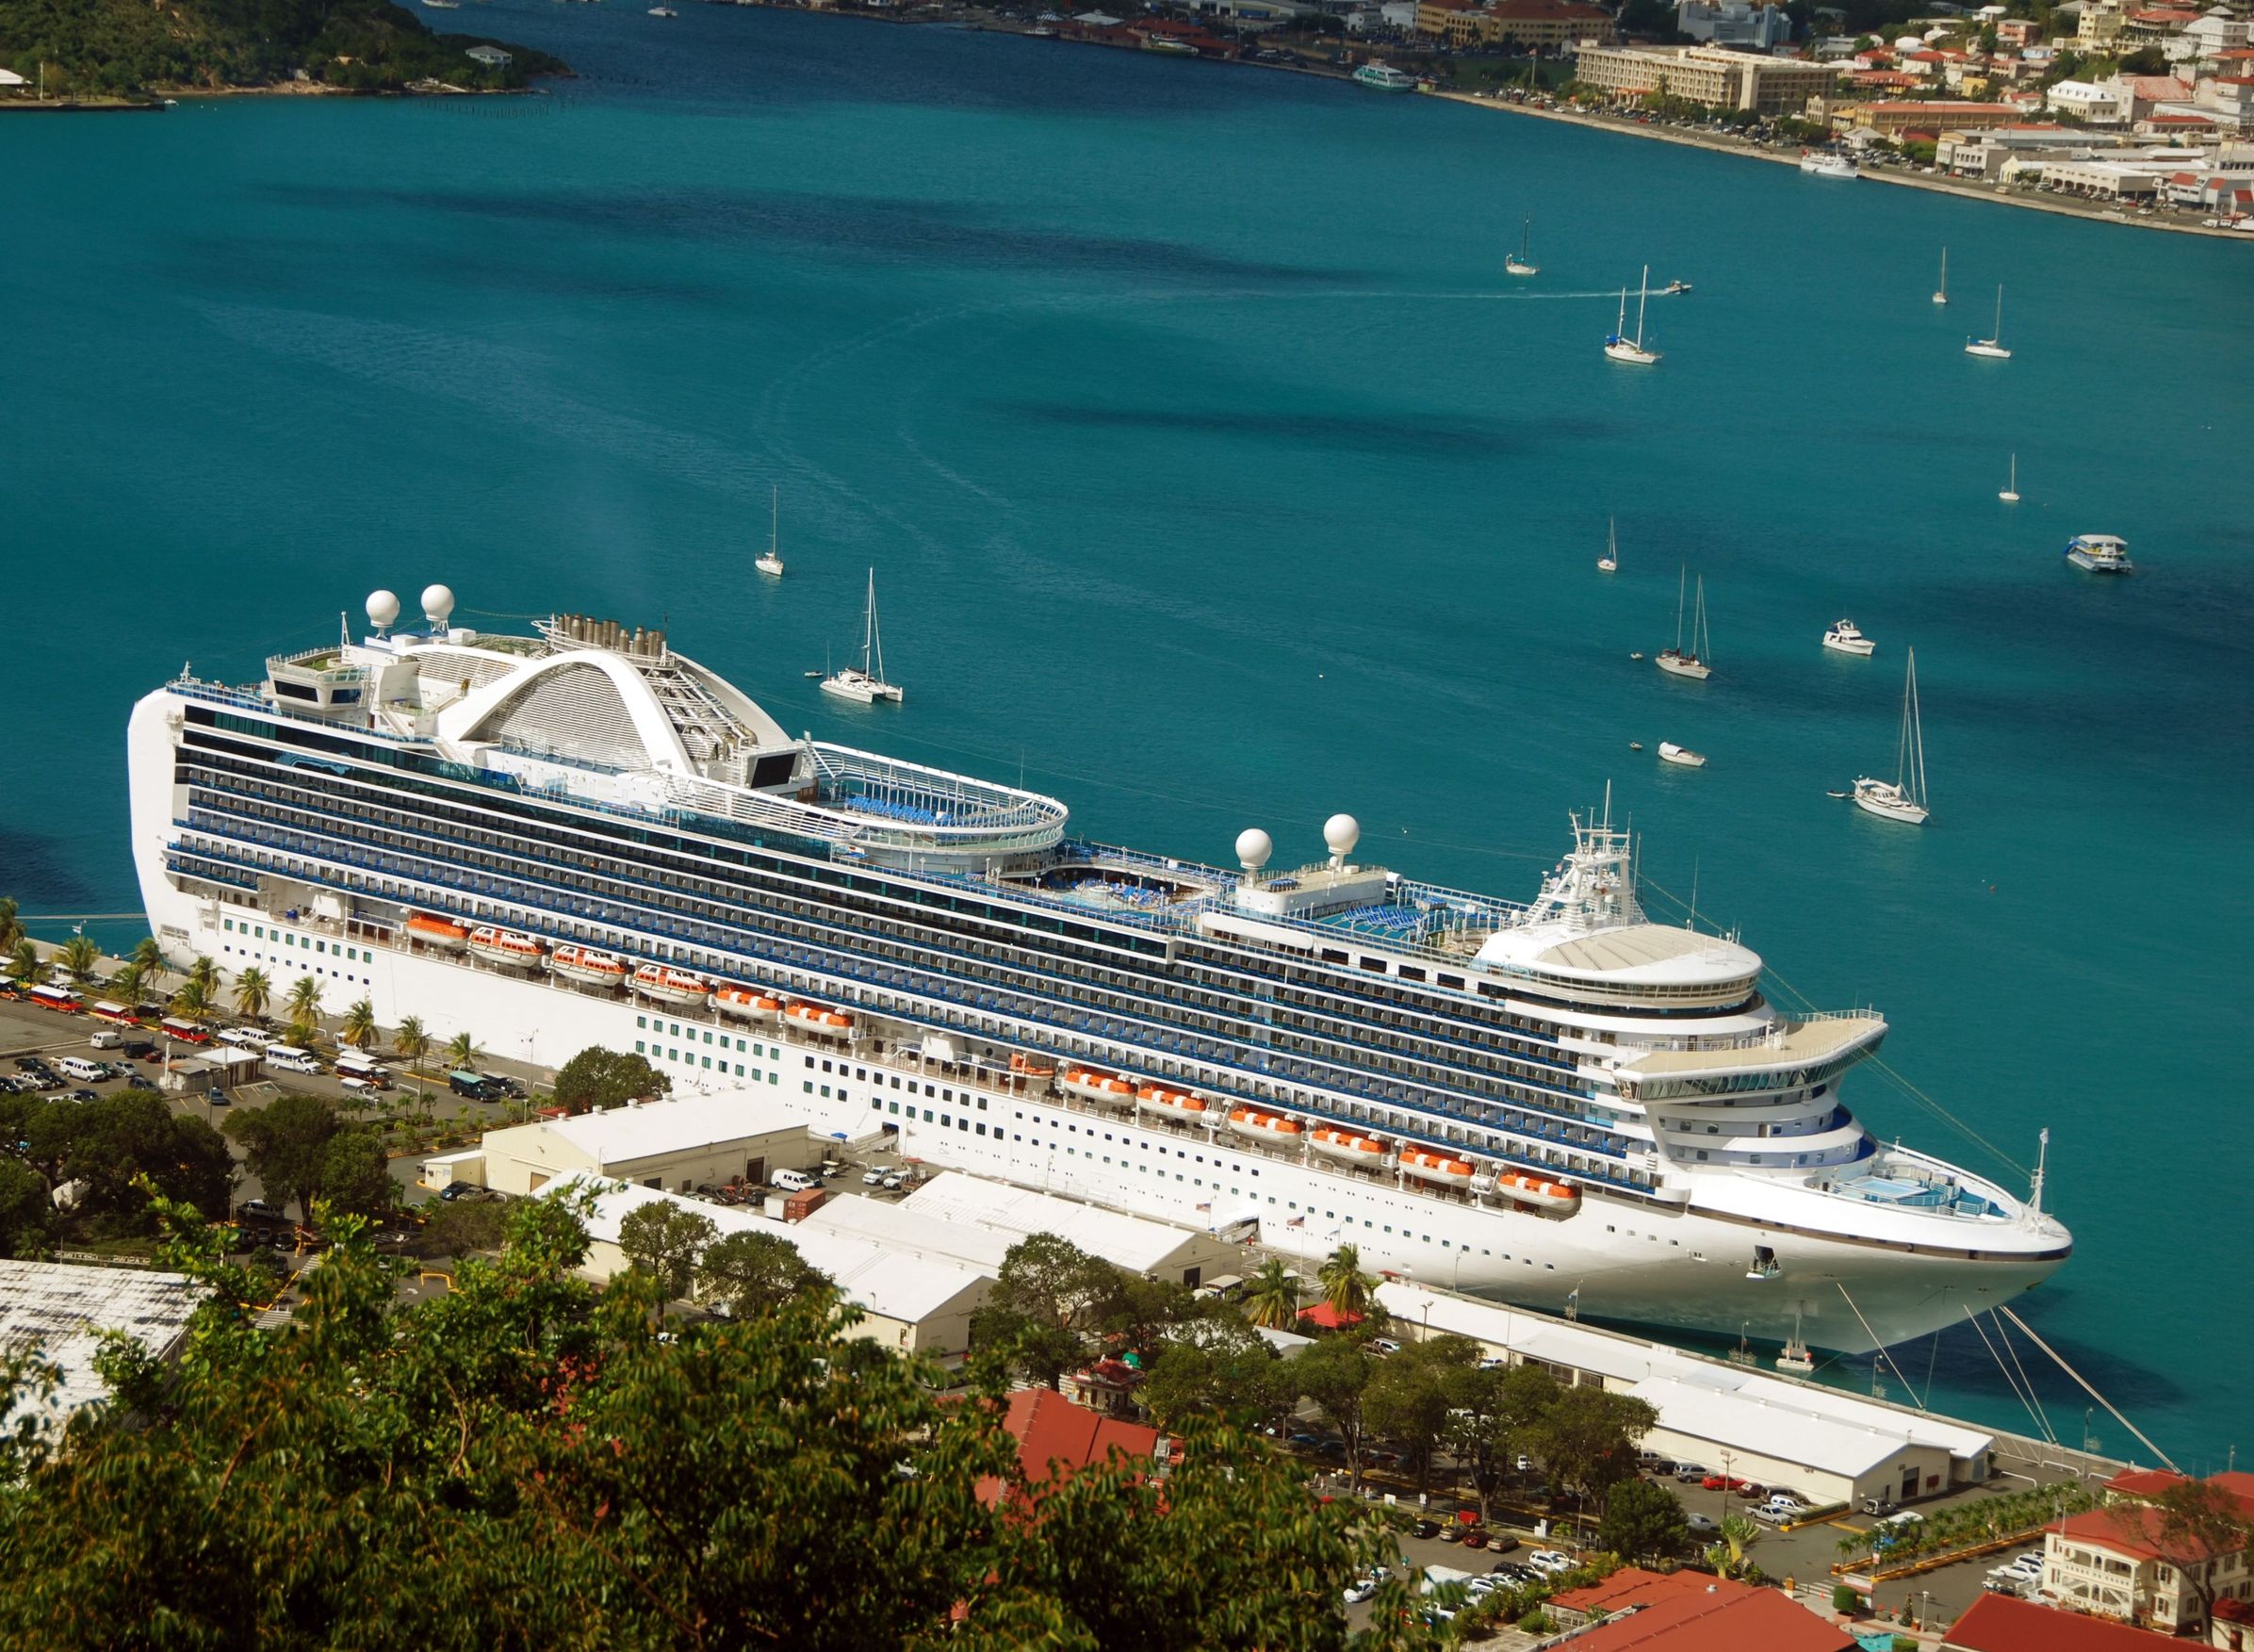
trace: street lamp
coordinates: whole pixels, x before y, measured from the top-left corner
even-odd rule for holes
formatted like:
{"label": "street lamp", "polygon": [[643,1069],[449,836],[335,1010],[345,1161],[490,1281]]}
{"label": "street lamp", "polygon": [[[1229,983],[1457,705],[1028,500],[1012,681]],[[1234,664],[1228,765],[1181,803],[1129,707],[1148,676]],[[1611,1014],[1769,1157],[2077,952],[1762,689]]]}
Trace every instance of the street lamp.
{"label": "street lamp", "polygon": [[1722,1511],[1723,1521],[1729,1517],[1729,1502],[1734,1485],[1734,1480],[1730,1470],[1735,1457],[1731,1451],[1724,1449],[1720,1454],[1723,1472],[1723,1489]]}

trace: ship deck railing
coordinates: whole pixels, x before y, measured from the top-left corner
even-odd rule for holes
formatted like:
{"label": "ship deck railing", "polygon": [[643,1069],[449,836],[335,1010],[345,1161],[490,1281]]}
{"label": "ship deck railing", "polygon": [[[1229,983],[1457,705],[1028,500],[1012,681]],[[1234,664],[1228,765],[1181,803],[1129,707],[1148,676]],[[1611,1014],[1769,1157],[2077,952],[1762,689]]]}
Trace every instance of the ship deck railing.
{"label": "ship deck railing", "polygon": [[[1454,1071],[1464,1078],[1507,1083],[1535,1094],[1553,1096],[1568,1104],[1548,1116],[1576,1119],[1591,1094],[1574,1063],[1521,1052],[1502,1052],[1463,1039],[1428,1034],[1426,1042],[1450,1051],[1515,1062],[1522,1066],[1548,1069],[1571,1083],[1553,1083],[1518,1074],[1499,1075],[1477,1070],[1462,1062],[1430,1062],[1437,1068]],[[253,842],[315,855],[333,854],[339,845],[356,842],[338,835],[307,842],[301,828],[297,837],[275,837],[277,831],[287,834],[292,828],[276,826],[252,811],[260,806],[273,807],[269,801],[233,788],[199,780],[200,790],[235,800],[247,807],[239,811],[214,810],[220,820],[231,823],[223,827],[190,822],[175,822],[191,829],[220,831],[222,835],[248,836]],[[541,853],[537,840],[526,838],[515,843],[513,853],[517,859],[548,868],[568,878],[584,875],[584,864]],[[411,877],[427,875],[444,885],[500,898],[510,898],[489,878],[461,884],[438,875],[422,873],[405,865],[395,866],[379,859],[369,869]],[[1080,985],[1037,964],[1021,962],[1014,967],[1040,976],[1067,994]],[[647,891],[653,904],[671,891],[648,879],[620,876],[613,873],[605,875]],[[1388,1054],[1345,1037],[1331,1040],[1363,1058],[1389,1059]],[[925,880],[982,889],[992,887],[982,878],[931,875]],[[1516,1099],[1482,1101],[1480,1104],[1543,1112],[1540,1102]],[[1340,994],[1375,1011],[1396,1007],[1342,989]],[[1087,907],[1068,897],[1043,896],[1044,901],[1085,914]],[[841,947],[850,946],[854,931],[825,923],[821,926],[839,938]],[[432,855],[402,854],[400,858],[425,867],[447,864]],[[1296,1052],[1284,1052],[1283,1059],[1313,1065],[1323,1058]],[[1132,922],[1163,918],[1163,913],[1119,913],[1120,918]],[[341,816],[327,810],[296,808],[335,821],[341,829],[346,824]],[[1164,1005],[1151,1001],[1153,1019],[1165,1012]],[[576,915],[593,916],[592,908],[573,908]],[[934,956],[950,959],[957,956],[940,949]],[[1408,1103],[1406,1094],[1397,1094],[1389,1099]],[[1308,1082],[1322,1083],[1328,1081],[1311,1077]],[[1169,1051],[1175,1053],[1171,1040],[1167,1041]],[[537,888],[537,880],[526,880]],[[723,940],[712,944],[730,944]]]}
{"label": "ship deck railing", "polygon": [[[1291,1082],[1339,1092],[1366,1104],[1407,1109],[1460,1120],[1464,1127],[1551,1144],[1563,1153],[1625,1160],[1625,1140],[1588,1139],[1575,1133],[1598,1129],[1570,1117],[1544,1115],[1535,1103],[1410,1097],[1405,1085],[1387,1088],[1351,1082],[1352,1069],[1314,1071],[1316,1062],[1289,1055],[1282,1059],[1305,1064],[1298,1070],[1231,1059],[1219,1041],[1155,1034],[1116,1020],[1059,1011],[1021,991],[1037,1008],[1004,1005],[989,986],[932,966],[887,967],[846,954],[765,938],[703,926],[687,926],[655,911],[627,912],[590,901],[568,904],[528,892],[536,884],[502,888],[492,877],[445,876],[426,867],[409,868],[334,840],[312,845],[296,833],[221,829],[215,822],[175,821],[180,829],[220,835],[453,890],[472,897],[539,909],[564,921],[594,921],[679,941],[899,990],[938,997],[973,1011],[1008,1017],[1062,1034],[1202,1063],[1257,1083]],[[207,850],[172,845],[167,861],[191,875],[209,876],[186,859],[231,869],[235,863]],[[1473,1108],[1518,1112],[1541,1120],[1539,1127],[1513,1126]],[[586,939],[554,925],[526,924],[552,940],[576,942]],[[254,889],[258,868],[251,866],[221,881]],[[1369,1129],[1390,1129],[1382,1120],[1363,1120]],[[337,883],[343,892],[355,892],[355,885]],[[1490,1151],[1461,1142],[1466,1152]],[[1349,1053],[1364,1048],[1343,1040]],[[318,881],[292,873],[296,881]]]}

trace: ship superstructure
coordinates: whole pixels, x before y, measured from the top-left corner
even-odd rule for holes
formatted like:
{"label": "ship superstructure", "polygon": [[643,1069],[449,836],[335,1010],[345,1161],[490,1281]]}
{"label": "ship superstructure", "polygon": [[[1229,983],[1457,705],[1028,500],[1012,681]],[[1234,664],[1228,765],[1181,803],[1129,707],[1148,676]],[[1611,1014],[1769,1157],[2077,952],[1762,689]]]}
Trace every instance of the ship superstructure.
{"label": "ship superstructure", "polygon": [[1734,939],[1650,923],[1637,902],[1631,842],[1604,818],[1574,821],[1574,847],[1527,906],[1422,882],[1355,859],[1359,828],[1343,814],[1325,826],[1327,858],[1278,872],[1266,833],[1244,832],[1233,870],[1078,839],[1060,802],[1035,793],[797,736],[659,632],[561,615],[518,637],[454,628],[450,591],[430,588],[421,630],[398,631],[398,599],[377,593],[364,639],[274,658],[254,688],[180,678],[139,702],[129,731],[135,854],[153,928],[170,956],[321,977],[333,1009],[366,996],[385,1026],[415,1014],[438,1038],[468,1030],[491,1052],[556,1066],[591,1042],[643,1051],[684,1089],[742,1093],[746,1109],[852,1138],[893,1129],[906,1153],[1318,1255],[1351,1241],[1368,1265],[1553,1310],[1734,1335],[1743,1327],[1853,1351],[1922,1333],[2037,1284],[2069,1254],[2067,1232],[2037,1207],[1952,1164],[1872,1138],[1839,1100],[1840,1080],[1887,1032],[1875,1012],[1785,1017],[1762,995],[1760,959]]}

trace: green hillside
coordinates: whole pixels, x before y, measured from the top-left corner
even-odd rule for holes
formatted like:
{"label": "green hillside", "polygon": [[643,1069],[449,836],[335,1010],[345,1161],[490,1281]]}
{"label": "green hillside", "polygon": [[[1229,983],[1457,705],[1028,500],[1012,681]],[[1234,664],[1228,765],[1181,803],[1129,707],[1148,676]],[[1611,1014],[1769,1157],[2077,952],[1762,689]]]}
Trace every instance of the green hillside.
{"label": "green hillside", "polygon": [[[529,48],[469,35],[433,35],[416,13],[384,0],[6,0],[0,7],[0,62],[36,84],[43,64],[48,95],[121,95],[156,89],[218,89],[276,85],[302,77],[319,85],[361,90],[393,90],[428,77],[480,90],[520,86],[531,75],[569,73],[562,61]],[[488,69],[464,55],[477,44],[499,44],[514,57],[505,69]]]}

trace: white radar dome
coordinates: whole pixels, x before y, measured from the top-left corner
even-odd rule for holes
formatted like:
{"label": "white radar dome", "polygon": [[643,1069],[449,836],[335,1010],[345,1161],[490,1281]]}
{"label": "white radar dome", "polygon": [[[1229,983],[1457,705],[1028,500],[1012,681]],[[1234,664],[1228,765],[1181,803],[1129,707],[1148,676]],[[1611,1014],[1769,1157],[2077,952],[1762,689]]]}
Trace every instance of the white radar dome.
{"label": "white radar dome", "polygon": [[1358,821],[1352,816],[1342,812],[1330,817],[1323,828],[1324,839],[1333,857],[1340,860],[1350,855],[1358,842],[1361,831]]}
{"label": "white radar dome", "polygon": [[1273,853],[1273,842],[1268,833],[1258,828],[1249,828],[1237,836],[1235,843],[1236,853],[1241,863],[1248,872],[1258,873],[1266,864]]}
{"label": "white radar dome", "polygon": [[450,588],[443,584],[432,584],[425,589],[421,597],[421,605],[426,619],[434,627],[444,627],[455,605],[455,597]]}
{"label": "white radar dome", "polygon": [[365,607],[368,619],[380,630],[396,624],[401,611],[401,603],[397,595],[388,590],[378,590],[368,597]]}

